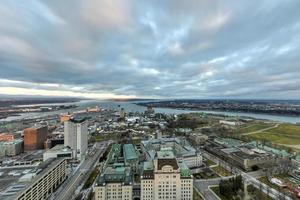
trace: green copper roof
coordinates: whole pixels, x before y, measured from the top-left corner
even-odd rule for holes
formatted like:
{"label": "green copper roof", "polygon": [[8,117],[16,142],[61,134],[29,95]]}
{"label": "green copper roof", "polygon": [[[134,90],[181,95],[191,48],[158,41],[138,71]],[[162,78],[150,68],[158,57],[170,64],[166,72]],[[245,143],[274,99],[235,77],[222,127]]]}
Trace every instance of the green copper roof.
{"label": "green copper roof", "polygon": [[132,145],[134,144],[124,144],[123,149],[125,161],[127,162],[131,160],[138,160],[138,155],[136,150],[134,146]]}
{"label": "green copper roof", "polygon": [[181,177],[190,177],[191,175],[191,173],[189,169],[185,163],[184,162],[180,162],[179,164],[178,162],[180,169],[180,173]]}

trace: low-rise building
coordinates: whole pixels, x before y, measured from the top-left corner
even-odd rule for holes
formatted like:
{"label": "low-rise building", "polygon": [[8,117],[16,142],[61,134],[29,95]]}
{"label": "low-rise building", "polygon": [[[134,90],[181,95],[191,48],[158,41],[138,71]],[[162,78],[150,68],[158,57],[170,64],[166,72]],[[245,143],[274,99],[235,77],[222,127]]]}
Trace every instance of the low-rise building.
{"label": "low-rise building", "polygon": [[189,139],[191,140],[192,144],[199,145],[203,144],[208,140],[208,136],[200,133],[193,133],[189,134]]}
{"label": "low-rise building", "polygon": [[184,139],[174,137],[172,138],[168,138],[152,139],[144,141],[141,142],[141,149],[146,156],[147,160],[151,160],[154,159],[156,152],[161,150],[165,150],[166,148],[172,151],[178,160],[180,160],[184,161],[189,168],[193,168],[200,167],[202,164],[202,155],[200,151],[199,150],[192,147],[189,142]]}
{"label": "low-rise building", "polygon": [[56,158],[63,157],[69,159],[73,158],[72,157],[72,149],[68,148],[70,147],[66,147],[63,145],[58,145],[46,151],[43,155],[43,161],[45,161],[51,158]]}
{"label": "low-rise building", "polygon": [[6,133],[1,133],[0,136],[0,141],[13,141],[15,139],[14,134]]}

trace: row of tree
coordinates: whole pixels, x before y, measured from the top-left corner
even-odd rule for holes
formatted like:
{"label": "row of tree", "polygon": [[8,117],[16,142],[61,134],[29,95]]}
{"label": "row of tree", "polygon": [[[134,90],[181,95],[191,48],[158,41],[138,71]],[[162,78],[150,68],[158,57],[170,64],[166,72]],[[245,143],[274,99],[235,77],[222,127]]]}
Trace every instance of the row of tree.
{"label": "row of tree", "polygon": [[231,178],[227,180],[221,180],[219,186],[220,194],[229,199],[238,194],[238,191],[243,190],[243,182],[242,177],[243,176],[239,175],[238,176]]}

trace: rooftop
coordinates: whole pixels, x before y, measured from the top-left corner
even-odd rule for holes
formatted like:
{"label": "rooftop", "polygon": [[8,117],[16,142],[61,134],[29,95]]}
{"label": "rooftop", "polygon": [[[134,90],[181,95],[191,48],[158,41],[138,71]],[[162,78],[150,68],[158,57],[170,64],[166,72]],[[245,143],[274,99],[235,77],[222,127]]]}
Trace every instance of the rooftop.
{"label": "rooftop", "polygon": [[138,159],[138,155],[135,148],[133,144],[124,144],[123,147],[123,149],[125,161],[132,160],[136,160]]}
{"label": "rooftop", "polygon": [[173,151],[169,150],[160,150],[162,151],[158,151],[157,154],[157,158],[160,159],[170,159],[175,158]]}
{"label": "rooftop", "polygon": [[108,183],[121,183],[125,185],[131,185],[132,183],[132,173],[130,168],[128,167],[107,167],[104,172],[100,175],[97,181],[97,183],[99,186],[103,186],[107,184]]}

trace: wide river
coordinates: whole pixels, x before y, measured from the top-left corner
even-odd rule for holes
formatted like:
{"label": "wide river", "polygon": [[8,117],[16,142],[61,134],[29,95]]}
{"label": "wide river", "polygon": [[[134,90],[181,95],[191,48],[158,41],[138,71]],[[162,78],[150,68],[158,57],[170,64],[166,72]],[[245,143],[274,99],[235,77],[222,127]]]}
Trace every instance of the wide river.
{"label": "wide river", "polygon": [[[89,100],[86,100],[74,103],[69,104],[75,104],[79,106],[78,108],[70,110],[66,109],[67,110],[62,110],[50,112],[36,113],[24,113],[19,116],[12,116],[5,119],[0,120],[1,121],[6,121],[19,120],[27,118],[33,118],[51,115],[63,113],[70,111],[81,110],[89,107],[93,107],[97,106],[108,109],[118,109],[119,105],[123,108],[128,112],[141,112],[145,111],[145,107],[134,104],[136,102],[119,102],[111,101]],[[197,110],[185,110],[181,109],[159,108],[155,108],[155,112],[160,113],[172,114],[176,114],[196,112],[210,113],[215,114],[220,114],[230,116],[234,116],[241,117],[239,116],[248,117],[259,119],[265,119],[273,121],[285,122],[292,123],[296,123],[300,122],[300,117],[287,116],[281,115],[259,114],[250,113],[236,112],[219,111]],[[51,104],[43,104],[46,106]],[[62,103],[66,105],[68,103]]]}

